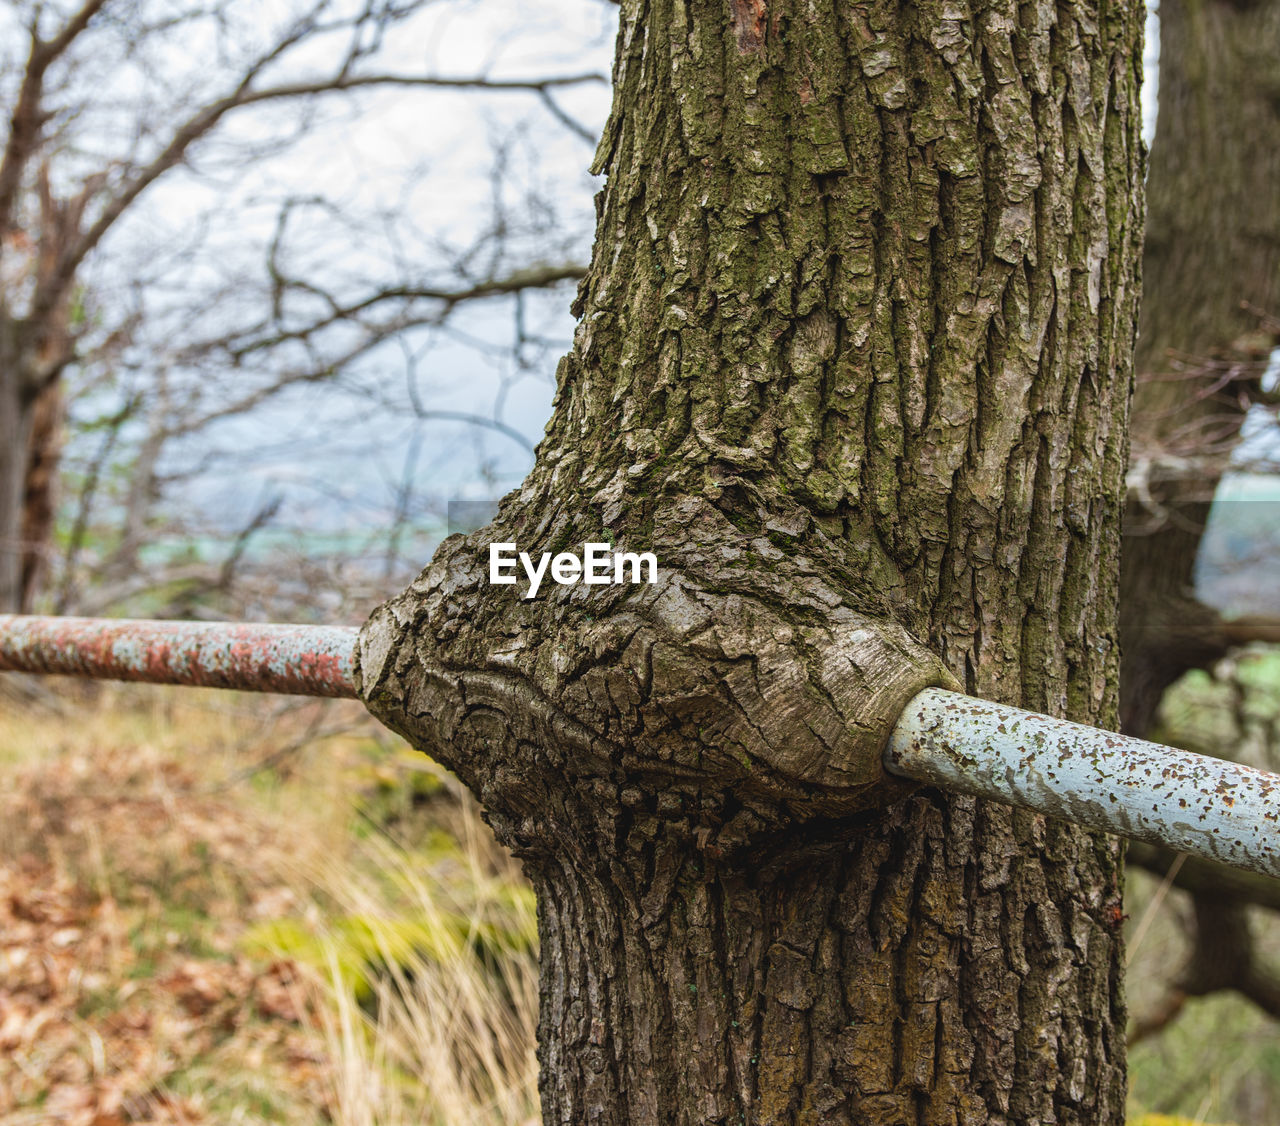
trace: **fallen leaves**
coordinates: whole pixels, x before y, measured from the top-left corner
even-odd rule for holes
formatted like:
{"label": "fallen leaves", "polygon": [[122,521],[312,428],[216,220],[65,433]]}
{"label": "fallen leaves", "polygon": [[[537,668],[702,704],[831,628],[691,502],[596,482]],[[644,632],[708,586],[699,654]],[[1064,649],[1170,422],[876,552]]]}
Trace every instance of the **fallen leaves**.
{"label": "fallen leaves", "polygon": [[236,952],[245,922],[295,903],[291,890],[273,883],[262,855],[270,848],[271,828],[204,794],[193,773],[140,748],[85,756],[68,755],[26,768],[9,781],[0,806],[0,1126],[52,1121],[73,1126],[115,1126],[136,1122],[194,1124],[234,1118],[242,1122],[314,1121],[324,1111],[327,1061],[305,1019],[309,996],[292,963],[252,961]]}
{"label": "fallen leaves", "polygon": [[[9,710],[0,694],[0,1126],[233,1123],[237,1126],[424,1121],[526,1126],[537,1121],[535,926],[531,893],[469,805],[415,755],[369,729],[314,745],[314,707],[341,710],[343,701],[264,706],[172,690],[130,687],[67,694],[67,705],[38,716],[25,702]],[[305,747],[281,769],[244,771],[244,761],[273,762],[279,746]]]}

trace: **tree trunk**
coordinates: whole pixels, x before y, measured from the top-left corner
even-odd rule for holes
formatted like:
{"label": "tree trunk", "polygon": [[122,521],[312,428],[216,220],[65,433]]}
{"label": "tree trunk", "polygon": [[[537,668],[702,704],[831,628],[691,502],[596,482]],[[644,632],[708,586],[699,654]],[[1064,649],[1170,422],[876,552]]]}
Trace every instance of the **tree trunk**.
{"label": "tree trunk", "polygon": [[60,438],[63,407],[60,384],[56,377],[42,382],[35,373],[43,348],[33,348],[24,326],[0,314],[0,386],[0,613],[28,612],[43,576],[53,534],[55,481],[61,451]]}
{"label": "tree trunk", "polygon": [[32,403],[24,388],[17,348],[12,345],[13,327],[0,313],[0,612],[16,612],[21,608],[24,546],[22,518],[27,461],[32,420]]}
{"label": "tree trunk", "polygon": [[[1275,98],[1280,85],[1280,5],[1216,1],[1162,0],[1159,111],[1148,184],[1149,208],[1143,270],[1145,289],[1136,359],[1139,376],[1133,407],[1131,489],[1127,505],[1121,586],[1121,727],[1132,735],[1147,735],[1166,689],[1190,668],[1211,668],[1231,647],[1251,639],[1274,640],[1280,624],[1274,618],[1227,621],[1195,595],[1195,566],[1214,494],[1239,440],[1276,338],[1280,301],[1280,127]],[[1187,997],[1230,988],[1273,1014],[1280,1003],[1280,991],[1255,958],[1245,907],[1254,897],[1228,870],[1187,863],[1172,877],[1193,896],[1188,932],[1192,952],[1183,967],[1169,969],[1166,998],[1135,1024],[1134,1039],[1158,1032],[1180,1013]]]}
{"label": "tree trunk", "polygon": [[44,582],[53,545],[56,518],[57,478],[61,460],[64,405],[61,381],[49,385],[38,395],[32,408],[23,486],[21,529],[22,550],[19,607],[22,613],[31,613],[36,596]]}
{"label": "tree trunk", "polygon": [[[596,162],[608,175],[574,349],[561,363],[554,411],[533,472],[485,530],[447,540],[413,587],[375,612],[362,636],[359,678],[371,710],[460,775],[481,799],[499,836],[521,856],[539,894],[542,967],[540,1042],[544,1120],[551,1123],[1121,1124],[1124,1092],[1120,869],[1116,845],[1059,822],[887,781],[878,768],[884,738],[907,698],[929,683],[1103,725],[1115,721],[1117,567],[1142,211],[1138,87],[1142,11],[1136,4],[842,5],[782,0],[633,0],[623,5],[614,107]],[[602,541],[659,558],[659,582],[639,585],[490,586],[489,543],[513,542],[534,556]]]}
{"label": "tree trunk", "polygon": [[[60,383],[62,372],[73,356],[75,341],[70,322],[70,294],[64,291],[41,315],[24,315],[7,306],[6,295],[0,293],[0,415],[5,416],[0,423],[0,612],[28,612],[44,575],[54,532],[56,483],[60,461],[64,405]],[[54,196],[46,161],[37,172],[35,194],[40,216],[36,238],[11,228],[8,240],[0,240],[0,257],[13,256],[6,272],[15,280],[29,272],[37,295],[56,277],[63,256],[78,236],[90,188],[63,202]],[[34,247],[34,259],[25,260]]]}
{"label": "tree trunk", "polygon": [[1151,160],[1141,328],[1135,356],[1139,377],[1133,405],[1131,491],[1126,518],[1121,605],[1123,727],[1132,734],[1145,734],[1164,690],[1189,668],[1209,667],[1233,642],[1214,610],[1195,599],[1194,566],[1214,492],[1231,456],[1273,346],[1280,303],[1280,120],[1275,101],[1280,84],[1280,5],[1208,0],[1168,0],[1160,5],[1161,43],[1158,127]]}

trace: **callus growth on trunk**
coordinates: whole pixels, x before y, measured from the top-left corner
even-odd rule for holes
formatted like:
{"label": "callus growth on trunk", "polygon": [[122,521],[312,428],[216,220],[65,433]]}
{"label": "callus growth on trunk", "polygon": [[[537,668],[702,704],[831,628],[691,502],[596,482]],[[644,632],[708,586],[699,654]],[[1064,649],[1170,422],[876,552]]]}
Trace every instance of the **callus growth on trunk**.
{"label": "callus growth on trunk", "polygon": [[[561,362],[554,412],[532,473],[485,530],[448,540],[414,585],[377,611],[361,635],[361,694],[380,717],[459,773],[524,862],[540,896],[542,1095],[547,1123],[1121,1123],[1124,1092],[1118,858],[1115,847],[1069,826],[886,779],[878,755],[903,703],[931,684],[1104,725],[1114,718],[1116,548],[1141,225],[1138,66],[1142,12],[1136,4],[817,4],[795,0],[628,0],[619,33],[614,109],[596,160],[608,177],[574,350]],[[658,558],[657,584],[543,586],[535,599],[488,581],[489,544],[514,543],[534,558],[602,542]]]}

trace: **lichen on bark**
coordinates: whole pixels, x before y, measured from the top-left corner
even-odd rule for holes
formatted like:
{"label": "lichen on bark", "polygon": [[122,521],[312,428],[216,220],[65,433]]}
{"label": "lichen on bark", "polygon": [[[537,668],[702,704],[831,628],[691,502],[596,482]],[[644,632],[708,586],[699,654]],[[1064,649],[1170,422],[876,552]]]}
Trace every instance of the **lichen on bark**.
{"label": "lichen on bark", "polygon": [[[540,897],[542,1106],[547,1123],[1121,1123],[1124,1111],[1117,849],[1075,828],[965,799],[890,788],[876,768],[880,741],[910,693],[934,683],[1096,724],[1114,721],[1116,559],[1141,229],[1140,7],[1134,3],[838,4],[816,0],[623,0],[612,114],[595,161],[606,175],[592,266],[574,306],[580,321],[534,470],[487,530],[447,540],[416,584],[375,613],[361,639],[361,689],[374,712],[462,775],[525,864]],[[487,543],[513,541],[534,554],[601,540],[657,554],[664,579],[654,587],[548,587],[532,602],[487,583]]]}

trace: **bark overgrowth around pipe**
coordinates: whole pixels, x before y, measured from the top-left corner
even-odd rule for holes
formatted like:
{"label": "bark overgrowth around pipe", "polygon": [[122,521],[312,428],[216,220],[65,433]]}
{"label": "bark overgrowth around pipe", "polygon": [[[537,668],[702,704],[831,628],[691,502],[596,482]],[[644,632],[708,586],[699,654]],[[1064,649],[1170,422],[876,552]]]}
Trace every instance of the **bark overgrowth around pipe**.
{"label": "bark overgrowth around pipe", "polygon": [[[1082,831],[982,802],[898,788],[878,771],[881,741],[910,694],[930,684],[1099,725],[1114,721],[1116,560],[1141,230],[1140,7],[1135,3],[831,4],[794,0],[627,0],[618,42],[614,108],[595,162],[606,175],[592,267],[578,294],[575,348],[561,363],[553,416],[532,472],[486,530],[448,540],[415,584],[378,610],[361,634],[361,695],[379,717],[458,772],[525,865],[539,893],[542,969],[540,1042],[544,1120],[549,1123],[1121,1123],[1124,1091],[1118,850]],[[651,586],[545,585],[534,600],[488,582],[487,545],[508,541],[535,555],[601,542],[658,556],[661,580]]]}

